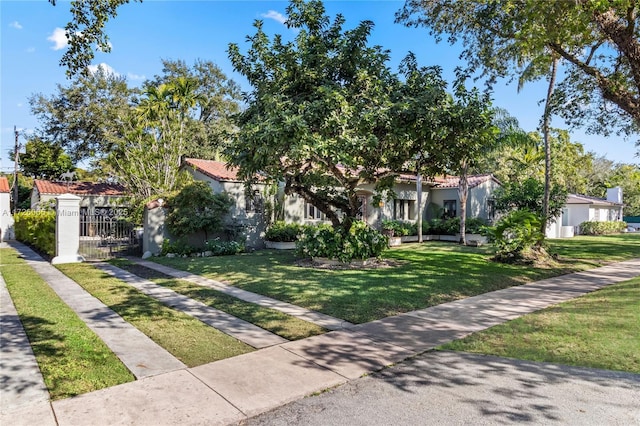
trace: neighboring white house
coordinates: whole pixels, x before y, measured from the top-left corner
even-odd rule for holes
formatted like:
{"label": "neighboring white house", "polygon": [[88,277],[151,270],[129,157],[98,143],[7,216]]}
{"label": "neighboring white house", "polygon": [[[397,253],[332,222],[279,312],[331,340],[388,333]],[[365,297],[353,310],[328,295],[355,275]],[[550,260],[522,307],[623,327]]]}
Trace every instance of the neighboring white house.
{"label": "neighboring white house", "polygon": [[13,228],[14,220],[12,216],[10,202],[10,188],[7,177],[0,176],[0,242],[13,239]]}
{"label": "neighboring white house", "polygon": [[563,208],[560,217],[554,222],[549,224],[547,231],[547,238],[560,238],[571,237],[579,232],[581,223],[588,221],[623,221],[623,216],[622,189],[618,187],[607,189],[607,198],[605,199],[575,194],[569,194],[566,204]]}

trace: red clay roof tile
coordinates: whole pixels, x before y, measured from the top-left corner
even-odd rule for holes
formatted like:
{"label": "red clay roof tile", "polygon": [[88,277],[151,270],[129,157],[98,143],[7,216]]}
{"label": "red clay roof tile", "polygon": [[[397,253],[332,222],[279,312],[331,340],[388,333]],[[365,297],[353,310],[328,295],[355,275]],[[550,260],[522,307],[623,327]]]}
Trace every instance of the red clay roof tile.
{"label": "red clay roof tile", "polygon": [[228,168],[226,164],[222,162],[213,160],[207,160],[188,158],[185,159],[185,163],[193,167],[197,170],[213,179],[220,181],[238,181],[240,180],[237,175],[238,171],[238,167],[232,167]]}
{"label": "red clay roof tile", "polygon": [[4,176],[0,176],[0,193],[9,193],[10,191],[10,187],[8,181],[8,179]]}
{"label": "red clay roof tile", "polygon": [[59,194],[70,193],[75,195],[96,196],[123,196],[127,194],[125,188],[119,184],[99,182],[78,182],[80,181],[65,183],[67,182],[56,182],[41,180],[34,180],[34,184],[37,190],[41,194]]}

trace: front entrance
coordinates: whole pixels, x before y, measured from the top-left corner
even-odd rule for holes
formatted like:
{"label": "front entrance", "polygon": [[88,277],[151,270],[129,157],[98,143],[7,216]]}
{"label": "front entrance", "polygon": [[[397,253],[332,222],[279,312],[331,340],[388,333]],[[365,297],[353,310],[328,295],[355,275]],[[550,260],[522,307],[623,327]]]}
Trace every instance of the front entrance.
{"label": "front entrance", "polygon": [[103,207],[90,210],[86,208],[80,208],[80,241],[79,254],[88,260],[94,260],[107,259],[119,256],[130,255],[140,255],[141,248],[140,239],[141,235],[132,222],[126,218],[127,209],[122,208]]}

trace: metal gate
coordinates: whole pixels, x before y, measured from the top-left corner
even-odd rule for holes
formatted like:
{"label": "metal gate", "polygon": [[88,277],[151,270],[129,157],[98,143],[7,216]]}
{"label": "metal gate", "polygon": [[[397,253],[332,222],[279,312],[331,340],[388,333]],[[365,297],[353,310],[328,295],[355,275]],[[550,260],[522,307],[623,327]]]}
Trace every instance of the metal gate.
{"label": "metal gate", "polygon": [[79,254],[88,260],[106,259],[119,256],[130,255],[139,255],[141,250],[141,232],[125,217],[127,209],[107,208],[100,208],[90,211],[84,207],[80,212],[80,241]]}

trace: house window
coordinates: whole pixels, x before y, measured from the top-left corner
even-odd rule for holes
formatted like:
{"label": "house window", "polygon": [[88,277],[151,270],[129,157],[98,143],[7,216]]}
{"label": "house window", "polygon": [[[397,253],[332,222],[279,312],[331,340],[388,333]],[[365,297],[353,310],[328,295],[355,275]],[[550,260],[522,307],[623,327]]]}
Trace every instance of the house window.
{"label": "house window", "polygon": [[394,202],[393,219],[400,220],[413,220],[416,214],[415,207],[416,204],[414,200],[410,200],[396,199]]}
{"label": "house window", "polygon": [[324,220],[325,218],[325,214],[312,204],[305,202],[305,218],[311,220]]}
{"label": "house window", "polygon": [[563,208],[562,211],[562,226],[569,226],[569,209],[567,208]]}
{"label": "house window", "polygon": [[256,190],[251,194],[245,196],[245,208],[247,213],[253,212],[258,213],[262,213],[264,210],[264,200],[260,192]]}
{"label": "house window", "polygon": [[456,204],[456,200],[445,200],[443,206],[444,210],[443,214],[444,218],[449,218],[456,217],[457,215]]}
{"label": "house window", "polygon": [[594,211],[594,221],[600,221],[600,210],[599,208],[595,208]]}

